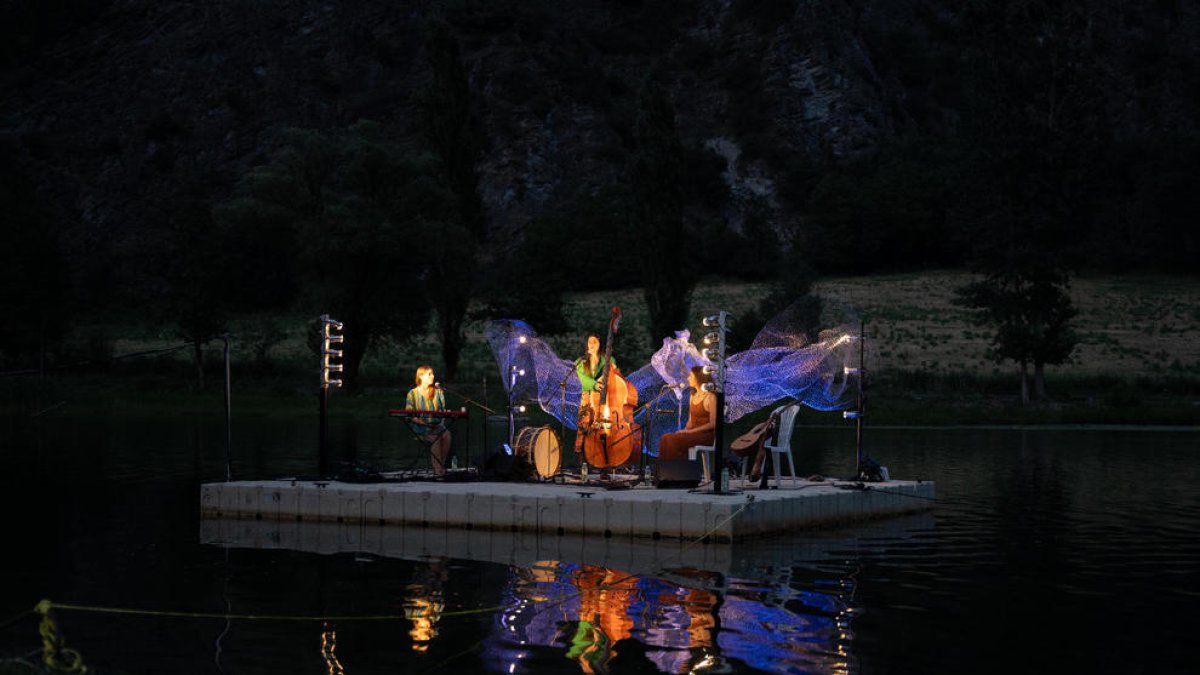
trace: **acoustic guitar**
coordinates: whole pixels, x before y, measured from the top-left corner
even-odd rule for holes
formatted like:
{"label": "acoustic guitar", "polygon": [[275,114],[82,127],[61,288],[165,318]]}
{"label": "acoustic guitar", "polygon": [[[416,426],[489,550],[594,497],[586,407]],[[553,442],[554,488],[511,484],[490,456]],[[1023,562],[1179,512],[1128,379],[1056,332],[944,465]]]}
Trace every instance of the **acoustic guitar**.
{"label": "acoustic guitar", "polygon": [[767,420],[756,425],[732,442],[730,448],[738,457],[748,457],[754,455],[765,440],[774,431],[777,415],[773,412]]}

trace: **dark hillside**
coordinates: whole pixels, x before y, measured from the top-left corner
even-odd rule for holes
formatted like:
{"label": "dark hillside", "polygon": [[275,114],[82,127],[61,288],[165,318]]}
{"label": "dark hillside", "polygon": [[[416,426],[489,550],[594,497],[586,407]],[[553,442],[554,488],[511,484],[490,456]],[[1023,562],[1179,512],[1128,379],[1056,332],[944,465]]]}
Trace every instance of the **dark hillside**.
{"label": "dark hillside", "polygon": [[85,286],[98,289],[153,283],[130,276],[163,245],[163,225],[183,202],[227,200],[239,178],[281,146],[283,128],[338,129],[365,118],[380,122],[398,142],[417,144],[413,97],[429,76],[422,45],[428,19],[443,16],[460,42],[488,142],[479,167],[481,192],[494,242],[510,241],[533,219],[553,215],[572,220],[599,193],[624,194],[637,88],[649,76],[666,84],[674,104],[693,175],[687,218],[698,231],[716,221],[739,231],[747,213],[763,213],[784,238],[807,238],[818,265],[848,223],[850,230],[896,230],[876,254],[852,262],[831,254],[829,266],[846,271],[958,264],[956,250],[921,250],[888,256],[894,241],[946,239],[955,214],[951,198],[962,148],[972,146],[972,52],[993,32],[1062,29],[1070,34],[1036,35],[1035,44],[1070,44],[1079,69],[1103,83],[1091,106],[1103,114],[1102,142],[1110,169],[1094,180],[1096,265],[1182,268],[1197,242],[1183,235],[1196,180],[1196,110],[1200,105],[1197,5],[1190,3],[1074,2],[1067,20],[1036,3],[1021,5],[1033,21],[946,0],[869,2],[594,0],[568,3],[504,1],[326,3],[298,0],[259,3],[236,1],[63,0],[8,3],[0,22],[5,51],[0,62],[0,131],[6,163],[33,181],[41,209],[53,215],[68,259],[102,256],[116,277],[92,270]]}

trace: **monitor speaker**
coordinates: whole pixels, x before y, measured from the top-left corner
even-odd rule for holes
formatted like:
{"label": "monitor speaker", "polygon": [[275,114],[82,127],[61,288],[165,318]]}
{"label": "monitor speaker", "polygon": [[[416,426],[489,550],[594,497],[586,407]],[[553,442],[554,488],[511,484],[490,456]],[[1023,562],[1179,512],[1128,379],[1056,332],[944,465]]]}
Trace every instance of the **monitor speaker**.
{"label": "monitor speaker", "polygon": [[681,460],[660,460],[656,463],[653,478],[654,485],[658,488],[694,488],[699,486],[703,475],[701,462],[683,459]]}
{"label": "monitor speaker", "polygon": [[534,468],[525,456],[510,454],[506,446],[500,446],[489,453],[481,468],[481,475],[484,479],[506,481],[527,481],[533,476]]}

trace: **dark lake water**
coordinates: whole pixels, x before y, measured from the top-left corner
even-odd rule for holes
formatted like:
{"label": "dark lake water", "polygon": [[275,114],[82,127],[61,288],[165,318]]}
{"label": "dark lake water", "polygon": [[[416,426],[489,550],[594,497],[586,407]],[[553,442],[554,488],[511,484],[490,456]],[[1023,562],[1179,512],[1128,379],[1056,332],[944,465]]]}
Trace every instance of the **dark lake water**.
{"label": "dark lake water", "polygon": [[[702,565],[672,565],[671,544],[662,544],[652,562],[622,552],[623,541],[558,546],[556,556],[518,565],[502,563],[504,553],[530,543],[490,534],[475,559],[448,557],[438,552],[440,532],[416,532],[422,554],[408,559],[349,552],[229,547],[206,543],[198,510],[198,483],[225,477],[225,441],[223,421],[206,417],[3,420],[0,457],[5,558],[0,614],[0,672],[24,672],[17,658],[36,662],[41,640],[31,608],[42,598],[83,606],[146,610],[162,614],[125,614],[64,609],[56,612],[57,630],[94,673],[189,673],[650,672],[1063,672],[1146,673],[1197,672],[1194,621],[1200,606],[1200,434],[1193,430],[1061,429],[867,429],[867,450],[898,478],[936,480],[938,501],[924,514],[725,547],[704,544]],[[235,478],[263,478],[314,471],[316,429],[311,420],[241,419],[235,423],[232,469]],[[795,442],[799,472],[847,478],[855,467],[852,429],[800,429]],[[360,463],[386,467],[402,463],[395,449],[403,440],[390,420],[336,423],[330,438]]]}

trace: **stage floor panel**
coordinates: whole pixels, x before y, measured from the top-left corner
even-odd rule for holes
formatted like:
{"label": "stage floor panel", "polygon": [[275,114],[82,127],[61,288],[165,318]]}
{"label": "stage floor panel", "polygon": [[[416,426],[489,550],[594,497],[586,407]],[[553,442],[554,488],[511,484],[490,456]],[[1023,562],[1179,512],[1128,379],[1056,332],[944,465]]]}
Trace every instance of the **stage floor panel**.
{"label": "stage floor panel", "polygon": [[932,509],[936,495],[934,482],[894,480],[870,483],[841,480],[784,480],[780,488],[763,489],[736,479],[730,481],[730,494],[714,494],[709,488],[667,489],[615,480],[607,483],[452,481],[422,480],[410,476],[404,480],[370,483],[291,479],[207,483],[200,486],[201,516],[211,520],[259,520],[352,523],[375,526],[400,525],[457,529],[526,532],[561,536],[569,534],[602,537],[636,537],[723,542]]}

